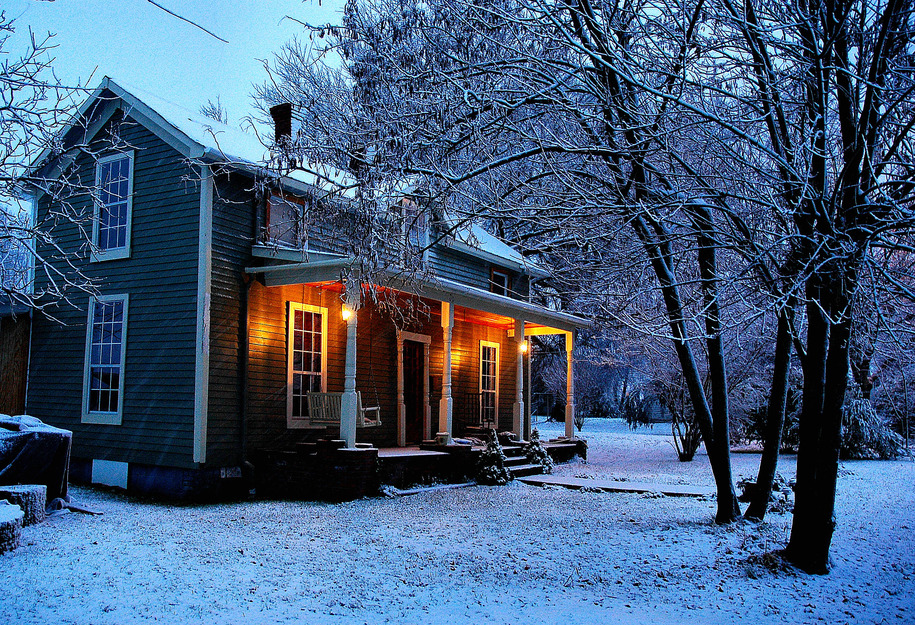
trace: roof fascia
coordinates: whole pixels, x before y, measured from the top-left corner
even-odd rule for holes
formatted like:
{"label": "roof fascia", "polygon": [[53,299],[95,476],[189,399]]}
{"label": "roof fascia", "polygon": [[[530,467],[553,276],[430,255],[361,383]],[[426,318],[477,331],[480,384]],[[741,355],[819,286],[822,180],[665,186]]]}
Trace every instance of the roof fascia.
{"label": "roof fascia", "polygon": [[[589,327],[590,323],[581,317],[549,309],[442,278],[431,280],[410,280],[391,270],[386,270],[384,275],[388,280],[384,286],[411,293],[424,297],[510,318],[519,319],[565,331]],[[248,274],[263,274],[267,287],[323,282],[340,280],[342,271],[355,265],[352,257],[312,262],[245,268]]]}

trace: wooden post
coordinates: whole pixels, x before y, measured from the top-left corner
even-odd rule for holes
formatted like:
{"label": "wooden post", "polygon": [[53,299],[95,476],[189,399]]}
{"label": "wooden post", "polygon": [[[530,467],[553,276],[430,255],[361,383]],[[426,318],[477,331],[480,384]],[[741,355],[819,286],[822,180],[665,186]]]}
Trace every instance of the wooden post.
{"label": "wooden post", "polygon": [[575,408],[574,403],[574,386],[573,363],[573,333],[570,331],[565,333],[565,344],[567,356],[567,389],[565,419],[565,434],[567,438],[574,439],[574,412]]}
{"label": "wooden post", "polygon": [[525,377],[525,389],[524,432],[524,439],[529,441],[532,433],[532,368],[532,342],[526,339],[527,349],[525,353],[527,357]]}
{"label": "wooden post", "polygon": [[524,349],[526,345],[525,336],[525,323],[523,319],[515,319],[514,326],[514,336],[516,347],[515,351],[516,363],[515,390],[515,401],[513,405],[513,432],[517,435],[519,439],[523,439],[524,435],[523,421],[524,417]]}
{"label": "wooden post", "polygon": [[398,330],[396,339],[397,343],[397,444],[402,447],[406,446],[406,417],[404,387],[405,386],[404,373],[404,340],[402,332]]}
{"label": "wooden post", "polygon": [[356,356],[358,295],[347,294],[346,303],[343,309],[343,313],[346,323],[346,347],[344,377],[344,389],[341,402],[340,438],[346,442],[346,448],[355,448],[355,441],[357,417],[356,374]]}
{"label": "wooden post", "polygon": [[450,443],[452,434],[453,401],[452,396],[452,343],[454,319],[453,305],[447,302],[442,302],[442,315],[441,322],[443,329],[443,361],[442,394],[439,409],[439,428],[436,436]]}
{"label": "wooden post", "polygon": [[431,411],[430,396],[430,364],[429,360],[430,348],[430,343],[426,340],[423,344],[424,359],[423,362],[423,422],[424,428],[423,427],[424,440],[432,439]]}

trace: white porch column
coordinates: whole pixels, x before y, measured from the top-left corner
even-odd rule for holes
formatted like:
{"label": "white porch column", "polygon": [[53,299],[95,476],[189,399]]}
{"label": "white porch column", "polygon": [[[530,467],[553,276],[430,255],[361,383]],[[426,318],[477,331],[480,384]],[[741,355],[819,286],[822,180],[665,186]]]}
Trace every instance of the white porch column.
{"label": "white porch column", "polygon": [[570,331],[565,333],[565,343],[567,358],[567,392],[565,412],[565,435],[570,439],[574,439],[574,426],[573,422],[575,406],[574,405],[574,387],[573,364],[572,351],[573,353],[573,332]]}
{"label": "white porch column", "polygon": [[532,350],[532,343],[526,339],[526,349],[525,354],[527,357],[527,363],[525,375],[525,386],[524,391],[525,395],[524,426],[524,440],[530,440],[532,432],[532,368],[531,364]]}
{"label": "white porch column", "polygon": [[524,348],[526,347],[525,330],[525,323],[523,319],[515,319],[514,324],[514,338],[516,346],[515,352],[516,360],[515,393],[515,401],[513,405],[513,432],[517,435],[519,439],[523,439],[524,431]]}
{"label": "white porch column", "polygon": [[423,364],[423,431],[424,439],[428,440],[432,439],[432,435],[430,393],[430,362],[429,358],[430,350],[430,341],[423,341],[423,348],[424,355]]}
{"label": "white porch column", "polygon": [[442,394],[439,409],[439,424],[437,437],[444,437],[447,442],[451,443],[452,429],[453,403],[452,394],[452,342],[454,319],[453,305],[448,302],[442,302],[442,309],[441,322],[443,329],[443,361]]}
{"label": "white porch column", "polygon": [[340,438],[346,442],[346,448],[355,448],[355,443],[357,415],[356,376],[356,356],[358,295],[347,293],[346,302],[342,310],[342,314],[346,323],[346,347],[344,377],[344,389],[341,404]]}
{"label": "white porch column", "polygon": [[397,424],[398,440],[397,444],[402,447],[406,446],[406,416],[404,387],[405,383],[404,376],[404,365],[403,361],[404,353],[404,340],[402,332],[398,330],[396,335],[397,349]]}

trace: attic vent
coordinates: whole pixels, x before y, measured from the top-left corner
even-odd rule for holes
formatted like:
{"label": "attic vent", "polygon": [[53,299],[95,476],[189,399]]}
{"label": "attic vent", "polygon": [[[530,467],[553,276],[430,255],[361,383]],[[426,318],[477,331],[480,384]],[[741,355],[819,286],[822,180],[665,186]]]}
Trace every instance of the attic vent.
{"label": "attic vent", "polygon": [[275,142],[278,144],[289,141],[291,137],[292,127],[292,104],[287,102],[273,106],[269,110],[274,123],[275,135]]}

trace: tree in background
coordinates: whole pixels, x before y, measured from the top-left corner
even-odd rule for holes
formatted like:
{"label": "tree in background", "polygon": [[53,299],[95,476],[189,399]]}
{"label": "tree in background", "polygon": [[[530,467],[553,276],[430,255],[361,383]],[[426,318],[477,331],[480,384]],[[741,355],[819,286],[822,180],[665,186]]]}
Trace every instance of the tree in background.
{"label": "tree in background", "polygon": [[[614,298],[651,297],[664,316],[632,325],[670,340],[718,485],[718,522],[729,522],[739,515],[730,472],[728,334],[736,328],[728,314],[773,315],[777,318],[767,434],[758,491],[774,476],[793,348],[804,368],[797,504],[787,557],[807,571],[825,572],[832,533],[839,440],[854,310],[863,271],[881,272],[873,250],[912,250],[899,242],[912,220],[912,7],[893,0],[816,1],[804,4],[699,0],[687,4],[533,0],[495,0],[448,3],[388,0],[371,4],[348,3],[342,26],[311,29],[318,47],[289,46],[278,55],[273,82],[260,93],[266,101],[290,100],[297,105],[302,127],[289,152],[305,167],[328,162],[360,179],[361,189],[379,197],[409,179],[458,215],[483,219],[559,271],[558,301],[587,310],[607,310]],[[337,69],[317,62],[326,54],[339,54]]]}
{"label": "tree in background", "polygon": [[[73,208],[71,200],[93,194],[93,189],[80,182],[65,169],[51,177],[40,174],[33,167],[40,158],[67,157],[57,132],[72,118],[78,102],[87,94],[82,88],[64,85],[53,72],[51,54],[54,47],[50,36],[38,37],[31,33],[23,52],[11,50],[11,37],[17,25],[4,12],[0,12],[0,53],[4,57],[0,66],[0,214],[0,305],[22,305],[40,309],[69,298],[76,293],[93,292],[94,285],[73,262],[73,253],[65,252],[57,243],[54,236],[55,227],[62,222],[76,223],[83,233],[88,249],[91,239],[91,215]],[[37,193],[47,193],[53,200],[52,209],[40,223],[34,221],[29,199]],[[43,274],[45,287],[40,291],[34,291],[33,271]],[[79,144],[67,147],[68,153],[79,149]]]}

